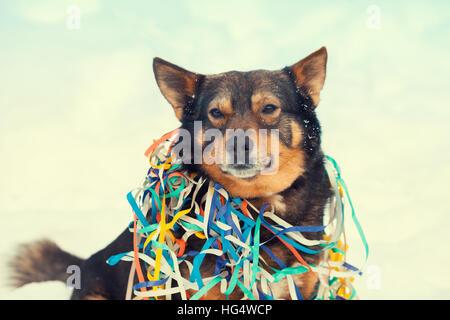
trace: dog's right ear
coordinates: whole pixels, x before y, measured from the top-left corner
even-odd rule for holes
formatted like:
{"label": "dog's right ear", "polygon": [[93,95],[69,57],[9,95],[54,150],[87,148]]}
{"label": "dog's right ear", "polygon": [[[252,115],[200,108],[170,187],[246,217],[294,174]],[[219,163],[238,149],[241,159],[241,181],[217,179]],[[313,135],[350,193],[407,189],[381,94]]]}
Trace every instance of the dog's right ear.
{"label": "dog's right ear", "polygon": [[153,68],[156,80],[157,83],[163,95],[172,106],[174,110],[176,117],[181,121],[183,117],[183,113],[186,106],[193,102],[197,90],[199,79],[204,76],[186,70],[157,57],[153,61]]}

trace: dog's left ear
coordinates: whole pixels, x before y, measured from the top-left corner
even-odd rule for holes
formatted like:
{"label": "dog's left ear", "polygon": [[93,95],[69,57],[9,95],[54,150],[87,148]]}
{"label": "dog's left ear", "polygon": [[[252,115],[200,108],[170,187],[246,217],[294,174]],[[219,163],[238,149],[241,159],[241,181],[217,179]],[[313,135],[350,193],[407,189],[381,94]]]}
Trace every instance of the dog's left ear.
{"label": "dog's left ear", "polygon": [[295,64],[289,67],[294,76],[297,88],[305,90],[303,91],[310,96],[315,107],[319,104],[320,98],[320,91],[322,90],[324,83],[326,74],[327,52],[326,48],[323,47],[308,56]]}
{"label": "dog's left ear", "polygon": [[153,63],[153,69],[157,83],[163,95],[172,106],[174,110],[176,117],[181,121],[183,117],[183,112],[190,102],[192,102],[195,96],[199,79],[204,76],[186,70],[164,60],[159,58],[154,58]]}

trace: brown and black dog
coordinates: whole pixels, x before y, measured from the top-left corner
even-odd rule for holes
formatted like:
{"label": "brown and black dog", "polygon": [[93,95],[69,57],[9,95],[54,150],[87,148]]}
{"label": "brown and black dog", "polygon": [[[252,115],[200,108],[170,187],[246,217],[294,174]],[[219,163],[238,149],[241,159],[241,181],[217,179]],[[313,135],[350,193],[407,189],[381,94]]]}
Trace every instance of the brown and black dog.
{"label": "brown and black dog", "polygon": [[[315,112],[326,75],[327,50],[323,47],[290,67],[275,71],[259,70],[247,72],[232,71],[213,75],[204,75],[191,72],[158,58],[154,59],[154,71],[157,83],[162,93],[173,108],[182,128],[192,133],[192,143],[206,148],[201,135],[194,135],[194,121],[202,121],[202,133],[209,129],[215,129],[221,132],[231,129],[277,129],[279,133],[278,170],[271,174],[260,174],[257,164],[184,163],[184,169],[200,173],[220,184],[233,196],[247,199],[257,207],[270,202],[278,215],[293,226],[318,226],[323,224],[324,208],[331,196],[330,184],[324,165],[324,155],[321,149],[321,128]],[[17,287],[32,282],[52,280],[65,281],[68,276],[66,272],[69,265],[81,266],[81,288],[73,290],[72,299],[124,299],[131,265],[126,262],[120,262],[112,268],[105,261],[111,256],[132,249],[132,235],[127,228],[119,237],[106,247],[85,260],[65,252],[52,242],[44,240],[22,246],[17,256],[10,264],[13,270],[12,279]],[[314,298],[318,279],[311,271],[295,277],[296,283],[304,298]],[[288,267],[298,265],[298,261],[276,237],[267,245],[276,257]],[[273,285],[272,289],[275,300],[290,298],[286,283],[282,281]],[[206,276],[211,275],[215,266],[215,261],[205,261],[200,272]],[[206,299],[225,299],[217,286],[207,293]],[[322,255],[301,254],[309,264],[317,265]],[[322,232],[303,233],[309,239],[322,239]],[[201,242],[193,240],[186,245],[193,250],[200,250]],[[276,267],[275,261],[264,252],[260,252],[266,262]],[[266,230],[261,230],[261,240],[270,239],[273,235]],[[229,298],[238,300],[243,295],[237,289]],[[247,152],[251,143],[245,143],[243,147]]]}

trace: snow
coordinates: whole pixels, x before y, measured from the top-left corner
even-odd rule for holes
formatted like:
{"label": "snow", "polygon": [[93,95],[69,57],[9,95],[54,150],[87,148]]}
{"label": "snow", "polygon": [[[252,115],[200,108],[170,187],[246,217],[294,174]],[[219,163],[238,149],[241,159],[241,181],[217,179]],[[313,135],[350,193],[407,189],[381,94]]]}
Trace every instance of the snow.
{"label": "snow", "polygon": [[[377,1],[382,19],[380,29],[366,28],[367,4],[292,4],[290,11],[271,3],[252,2],[223,4],[180,2],[184,25],[171,23],[178,11],[161,4],[140,3],[144,10],[136,10],[129,6],[99,2],[83,11],[83,2],[71,1],[80,4],[82,17],[80,30],[66,30],[64,21],[65,4],[55,6],[44,0],[33,4],[20,1],[0,4],[2,30],[14,27],[14,32],[4,33],[2,39],[0,86],[3,90],[0,96],[0,299],[64,299],[70,297],[70,289],[58,282],[36,283],[14,290],[5,285],[8,274],[6,264],[18,244],[46,237],[56,241],[63,249],[85,258],[111,242],[128,224],[132,216],[125,197],[129,190],[140,184],[148,166],[143,153],[152,141],[178,125],[171,109],[159,92],[152,75],[152,57],[160,56],[195,72],[214,73],[230,70],[275,69],[294,63],[323,45],[327,46],[329,59],[326,82],[317,112],[323,129],[323,149],[339,163],[370,247],[367,273],[355,283],[361,299],[450,299],[450,289],[448,225],[450,217],[446,200],[450,174],[449,122],[450,112],[448,106],[449,42],[443,40],[449,25],[445,13],[450,11],[449,2],[407,2]],[[349,228],[350,263],[361,265],[364,253],[354,229]],[[47,19],[41,18],[43,10],[51,10]],[[223,19],[233,13],[235,20]],[[298,11],[304,14],[299,20]]]}

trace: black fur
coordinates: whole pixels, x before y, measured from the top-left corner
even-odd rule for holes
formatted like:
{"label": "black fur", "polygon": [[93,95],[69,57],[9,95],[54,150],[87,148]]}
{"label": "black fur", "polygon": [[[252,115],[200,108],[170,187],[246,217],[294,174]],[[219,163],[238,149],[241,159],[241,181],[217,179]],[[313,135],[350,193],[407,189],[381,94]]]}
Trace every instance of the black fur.
{"label": "black fur", "polygon": [[[270,71],[260,70],[248,72],[229,72],[213,77],[196,75],[196,86],[195,95],[185,95],[181,127],[193,133],[194,129],[193,124],[195,120],[202,120],[204,130],[214,127],[207,114],[207,107],[214,97],[226,94],[230,97],[235,119],[240,119],[242,128],[245,129],[251,108],[251,98],[256,89],[263,89],[270,92],[278,98],[282,105],[282,115],[278,121],[260,128],[280,130],[280,142],[289,147],[293,141],[292,132],[288,124],[293,119],[303,131],[302,143],[305,165],[303,174],[295,179],[289,187],[279,193],[283,198],[286,205],[286,211],[283,218],[292,225],[322,225],[324,208],[331,196],[331,192],[327,175],[324,165],[324,156],[320,147],[321,141],[321,128],[315,112],[315,107],[305,88],[298,88],[295,82],[294,76],[289,67],[279,71]],[[81,290],[74,290],[72,299],[84,299],[90,296],[100,295],[107,299],[124,299],[130,264],[125,262],[119,262],[114,268],[105,263],[110,256],[133,249],[132,235],[127,228],[120,236],[109,245],[84,261],[78,260],[81,265],[82,273],[82,281]],[[201,173],[207,175],[201,165],[186,163],[184,169]],[[202,242],[197,239],[188,244],[190,250],[199,250]],[[321,257],[305,255],[305,260],[311,264],[316,264]],[[285,264],[289,265],[295,261],[293,255],[286,253],[283,258]],[[261,241],[271,238],[273,234],[261,229]],[[304,236],[313,239],[321,239],[322,233],[311,233]],[[177,88],[183,85],[184,81],[177,81],[171,76],[170,81],[176,84]],[[271,243],[274,247],[283,247],[278,240],[274,239]],[[66,262],[70,265],[70,256],[66,256]],[[180,68],[175,68],[176,72],[185,72]],[[194,149],[195,140],[191,144]],[[164,75],[160,77],[164,80]]]}
{"label": "black fur", "polygon": [[[206,111],[209,104],[216,96],[224,93],[231,94],[234,112],[243,115],[251,108],[250,98],[255,88],[260,87],[263,81],[268,90],[276,94],[283,105],[283,112],[300,125],[303,133],[302,146],[305,156],[305,173],[296,179],[290,187],[280,193],[287,205],[287,213],[283,215],[284,219],[293,225],[311,225],[318,226],[323,224],[323,214],[325,206],[332,195],[327,174],[324,165],[324,155],[321,149],[321,127],[315,112],[315,107],[312,100],[307,94],[305,88],[297,88],[292,73],[288,67],[281,72],[253,71],[248,73],[232,72],[225,73],[221,78],[205,79],[197,94],[195,103],[190,105],[192,111],[191,116],[183,118],[181,127],[193,133],[193,120],[201,120],[205,130],[214,127],[208,118]],[[286,145],[290,145],[291,137],[289,136],[290,130],[282,130],[279,123],[267,127],[267,129],[280,128],[280,141]],[[195,172],[202,172],[206,175],[201,165],[185,164],[184,169]],[[312,264],[317,263],[319,256],[305,254],[305,259]],[[322,238],[322,233],[306,233],[305,237],[318,240]],[[272,237],[271,232],[262,229],[262,241]],[[289,262],[293,262],[295,258],[289,255]],[[196,143],[193,139],[192,146]],[[223,134],[226,128],[222,128]],[[243,128],[245,123],[243,118]]]}

